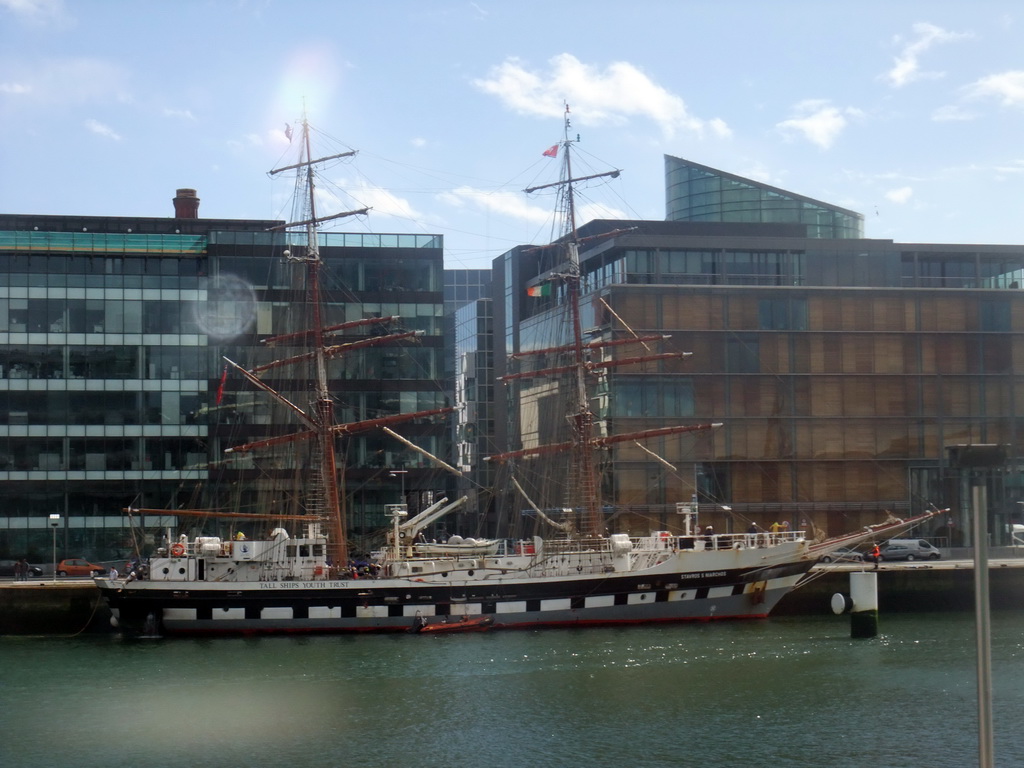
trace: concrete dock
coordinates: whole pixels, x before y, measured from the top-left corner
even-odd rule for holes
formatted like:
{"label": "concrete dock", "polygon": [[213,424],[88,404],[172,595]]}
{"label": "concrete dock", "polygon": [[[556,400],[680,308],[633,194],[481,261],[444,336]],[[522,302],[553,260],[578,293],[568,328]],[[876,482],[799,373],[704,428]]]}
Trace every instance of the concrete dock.
{"label": "concrete dock", "polygon": [[68,636],[88,632],[112,632],[109,610],[91,579],[63,579],[56,581],[37,578],[26,581],[0,581],[0,635],[37,635]]}
{"label": "concrete dock", "polygon": [[[958,610],[974,610],[974,561],[961,559],[920,562],[881,563],[878,570],[879,613],[898,612]],[[850,571],[875,570],[872,563],[817,564],[808,575],[808,580],[798,589],[787,595],[774,610],[773,615],[810,615],[831,613],[830,600],[834,593],[849,593]],[[989,559],[990,606],[994,609],[1024,608],[1024,557]]]}

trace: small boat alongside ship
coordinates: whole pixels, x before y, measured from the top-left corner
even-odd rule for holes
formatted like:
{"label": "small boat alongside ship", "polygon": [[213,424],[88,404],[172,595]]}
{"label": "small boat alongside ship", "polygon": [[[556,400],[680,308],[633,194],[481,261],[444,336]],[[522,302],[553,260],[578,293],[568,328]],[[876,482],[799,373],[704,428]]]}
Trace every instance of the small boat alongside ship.
{"label": "small boat alongside ship", "polygon": [[408,631],[413,634],[445,634],[481,632],[489,630],[494,624],[494,619],[490,616],[483,616],[469,617],[464,615],[450,621],[446,619],[431,623],[422,617],[417,617],[412,626]]}
{"label": "small boat alongside ship", "polygon": [[[681,531],[656,530],[641,536],[606,531],[607,517],[598,496],[592,455],[616,441],[645,439],[711,428],[716,425],[672,426],[621,436],[599,434],[586,392],[587,380],[611,359],[591,360],[626,341],[584,342],[579,315],[580,271],[574,224],[556,246],[564,249],[564,269],[557,278],[574,329],[568,344],[538,351],[546,358],[566,361],[545,370],[539,363],[528,371],[529,376],[567,375],[573,438],[560,446],[536,446],[492,458],[506,463],[560,449],[573,456],[572,496],[563,521],[554,520],[533,505],[541,535],[514,538],[426,540],[425,529],[465,503],[441,499],[410,519],[404,504],[392,505],[385,547],[372,554],[373,570],[362,574],[351,570],[339,479],[344,469],[334,447],[337,434],[387,429],[402,420],[434,417],[446,410],[420,412],[355,423],[336,424],[326,360],[341,353],[330,336],[318,307],[321,267],[316,234],[320,221],[313,206],[313,169],[317,162],[309,152],[308,125],[303,121],[304,155],[295,168],[307,178],[309,218],[300,223],[307,235],[304,252],[286,254],[306,275],[312,311],[308,329],[277,338],[308,344],[313,402],[305,409],[274,390],[261,376],[272,364],[249,369],[225,360],[259,391],[293,412],[300,428],[295,433],[229,449],[237,454],[312,442],[317,460],[302,480],[308,514],[266,515],[268,535],[243,540],[206,536],[186,537],[168,529],[145,564],[128,577],[96,579],[117,624],[126,631],[217,635],[304,632],[465,632],[501,628],[603,625],[766,617],[787,593],[798,586],[818,559],[836,548],[890,537],[929,518],[934,512],[884,523],[827,541],[813,541],[802,530],[723,535],[697,529],[696,510],[680,506]],[[570,201],[574,182],[568,157],[572,143],[566,117],[562,184]],[[208,510],[172,510],[165,514],[221,518],[261,516]],[[372,340],[384,343],[389,337],[383,328]],[[625,365],[658,356],[620,359]],[[165,512],[161,510],[130,510],[132,514]],[[645,345],[656,339],[637,337]]]}

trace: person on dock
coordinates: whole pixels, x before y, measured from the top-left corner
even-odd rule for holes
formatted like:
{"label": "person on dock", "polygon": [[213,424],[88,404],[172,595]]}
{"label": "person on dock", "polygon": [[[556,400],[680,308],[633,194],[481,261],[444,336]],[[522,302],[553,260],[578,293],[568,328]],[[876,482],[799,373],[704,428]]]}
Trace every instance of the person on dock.
{"label": "person on dock", "polygon": [[23,581],[27,579],[27,563],[23,557],[15,562],[14,567],[14,575],[16,581]]}
{"label": "person on dock", "polygon": [[881,554],[880,547],[876,543],[872,549],[871,553],[871,557],[874,561],[875,565],[875,570],[878,570],[881,559]]}

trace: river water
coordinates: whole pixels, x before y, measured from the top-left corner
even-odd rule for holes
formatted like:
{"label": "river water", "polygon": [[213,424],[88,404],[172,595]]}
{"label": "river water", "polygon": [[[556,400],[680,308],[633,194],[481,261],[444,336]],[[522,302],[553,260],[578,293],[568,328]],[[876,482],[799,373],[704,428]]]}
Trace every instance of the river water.
{"label": "river water", "polygon": [[[12,768],[86,768],[216,766],[300,767],[381,766],[522,768],[700,766],[959,768],[977,764],[977,700],[973,613],[883,615],[877,639],[852,640],[847,617],[807,617],[614,629],[510,631],[457,636],[343,636],[141,640],[112,635],[83,635],[72,638],[0,637],[0,764]],[[1024,766],[1024,612],[993,614],[993,700],[996,766]]]}

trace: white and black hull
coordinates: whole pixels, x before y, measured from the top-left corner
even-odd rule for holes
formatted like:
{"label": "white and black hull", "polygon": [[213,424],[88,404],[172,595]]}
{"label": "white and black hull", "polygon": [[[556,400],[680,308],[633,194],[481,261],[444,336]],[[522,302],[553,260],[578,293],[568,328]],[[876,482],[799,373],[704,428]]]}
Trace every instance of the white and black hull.
{"label": "white and black hull", "polygon": [[719,619],[764,618],[812,567],[814,559],[803,559],[768,567],[743,567],[705,572],[684,572],[656,569],[652,572],[541,578],[513,578],[425,583],[406,578],[222,583],[196,582],[180,583],[143,581],[128,583],[101,579],[97,581],[120,627],[139,632],[155,628],[165,634],[262,634],[304,632],[336,633],[406,631],[417,617],[493,616],[495,628],[516,628],[626,624]]}

